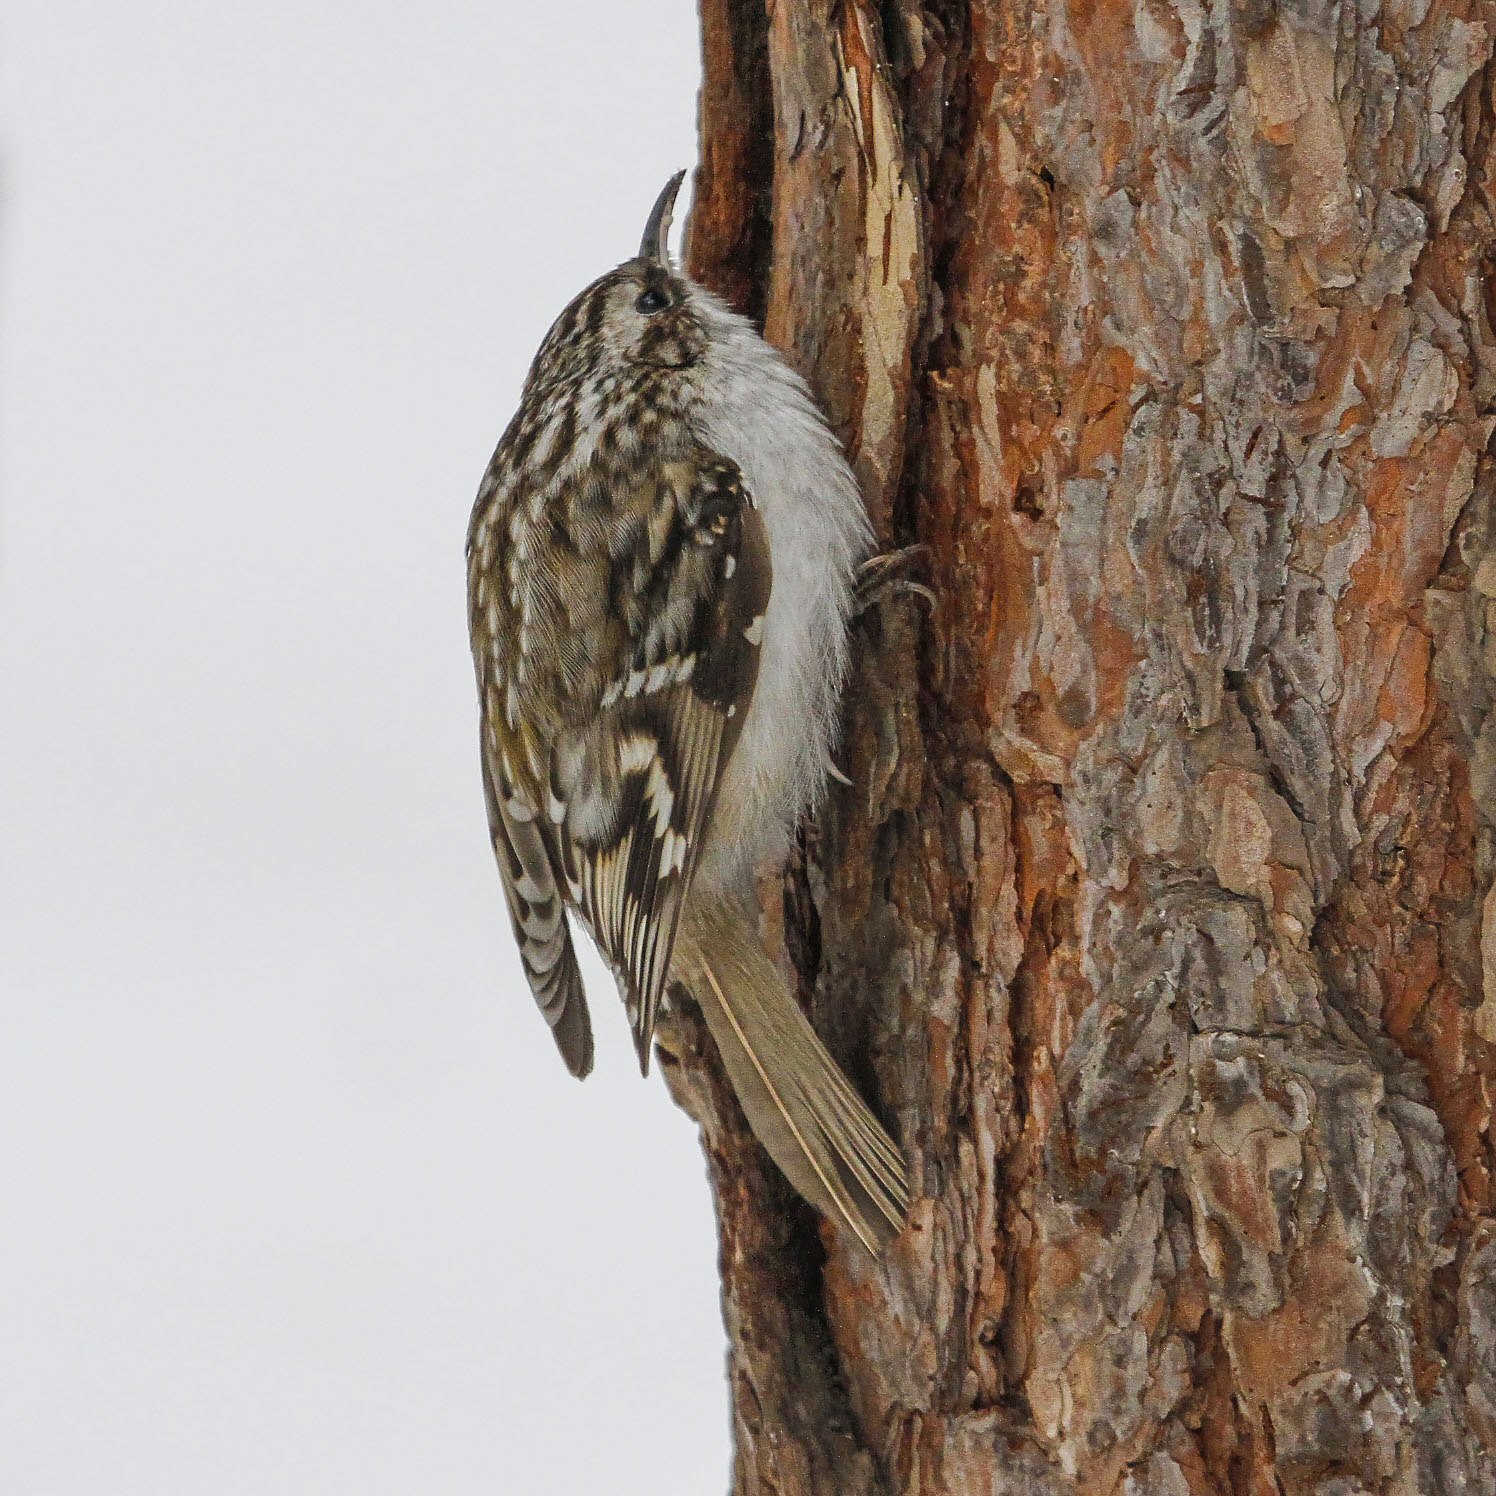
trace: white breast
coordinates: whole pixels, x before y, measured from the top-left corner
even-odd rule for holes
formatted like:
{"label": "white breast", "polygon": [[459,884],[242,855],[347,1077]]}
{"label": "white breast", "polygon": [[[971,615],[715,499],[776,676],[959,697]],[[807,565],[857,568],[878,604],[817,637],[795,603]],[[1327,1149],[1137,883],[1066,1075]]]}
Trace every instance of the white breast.
{"label": "white breast", "polygon": [[712,829],[694,880],[697,889],[725,889],[784,858],[795,822],[818,801],[824,787],[840,715],[840,697],[847,670],[847,629],[856,570],[870,550],[872,534],[854,476],[804,383],[746,321],[695,286],[692,295],[711,332],[709,351],[699,366],[701,401],[696,421],[701,441],[739,466],[747,489],[762,510],[769,539],[773,576],[755,692],[717,798]]}

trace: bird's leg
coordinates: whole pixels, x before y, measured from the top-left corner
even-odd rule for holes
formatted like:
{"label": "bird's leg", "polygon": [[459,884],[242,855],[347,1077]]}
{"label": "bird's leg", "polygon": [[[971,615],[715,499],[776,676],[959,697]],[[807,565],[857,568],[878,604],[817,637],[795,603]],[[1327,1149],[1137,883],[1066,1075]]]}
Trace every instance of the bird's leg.
{"label": "bird's leg", "polygon": [[910,593],[923,597],[933,608],[937,601],[933,591],[911,575],[917,563],[923,559],[928,549],[925,545],[916,544],[872,557],[860,567],[855,585],[854,598],[854,616],[860,616],[872,607],[896,595]]}
{"label": "bird's leg", "polygon": [[[914,594],[924,599],[933,609],[937,602],[935,592],[909,574],[928,552],[928,546],[917,544],[900,549],[873,556],[860,566],[854,585],[852,618],[857,619],[876,606],[900,594]],[[828,774],[841,784],[852,786],[853,782],[832,759],[828,764]]]}
{"label": "bird's leg", "polygon": [[677,980],[669,981],[653,1035],[656,1052],[662,1059],[677,1063],[688,1057],[690,1045],[681,1027],[682,1002],[691,1001],[688,990]]}

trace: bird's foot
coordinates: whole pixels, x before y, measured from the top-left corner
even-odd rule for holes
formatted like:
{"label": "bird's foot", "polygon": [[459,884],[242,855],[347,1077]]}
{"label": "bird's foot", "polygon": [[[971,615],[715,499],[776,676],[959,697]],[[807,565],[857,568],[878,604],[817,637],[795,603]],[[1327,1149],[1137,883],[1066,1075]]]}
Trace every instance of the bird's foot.
{"label": "bird's foot", "polygon": [[926,600],[932,608],[937,604],[936,593],[910,575],[928,552],[928,546],[916,544],[872,557],[860,567],[855,584],[854,616],[860,616],[872,607],[900,594],[915,594]]}

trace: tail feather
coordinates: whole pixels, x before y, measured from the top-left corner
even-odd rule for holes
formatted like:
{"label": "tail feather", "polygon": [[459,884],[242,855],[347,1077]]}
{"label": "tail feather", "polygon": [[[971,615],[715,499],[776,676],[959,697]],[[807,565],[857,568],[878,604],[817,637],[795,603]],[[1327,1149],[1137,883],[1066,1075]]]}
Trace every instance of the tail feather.
{"label": "tail feather", "polygon": [[902,1228],[909,1202],[907,1170],[900,1152],[821,1043],[746,920],[723,903],[707,909],[688,908],[676,943],[676,974],[693,991],[754,1133],[799,1193],[824,1214],[850,1228],[868,1250],[875,1253]]}

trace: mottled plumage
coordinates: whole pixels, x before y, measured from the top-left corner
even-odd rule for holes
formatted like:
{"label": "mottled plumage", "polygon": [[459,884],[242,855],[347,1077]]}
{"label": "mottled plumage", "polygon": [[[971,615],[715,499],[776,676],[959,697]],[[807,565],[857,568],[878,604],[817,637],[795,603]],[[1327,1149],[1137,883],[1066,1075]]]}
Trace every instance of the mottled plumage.
{"label": "mottled plumage", "polygon": [[544,340],[478,494],[468,537],[469,618],[482,713],[482,762],[491,833],[526,974],[569,1068],[580,1077],[592,1066],[592,1033],[565,910],[578,914],[620,982],[643,1068],[668,979],[683,980],[701,1003],[755,1130],[807,1198],[851,1225],[870,1247],[897,1227],[908,1199],[901,1158],[814,1036],[774,966],[751,946],[753,875],[782,861],[793,825],[818,799],[830,764],[857,568],[869,549],[866,519],[850,472],[802,383],[746,322],[670,267],[664,244],[677,177],[655,207],[640,255],[595,281],[564,310]]}

